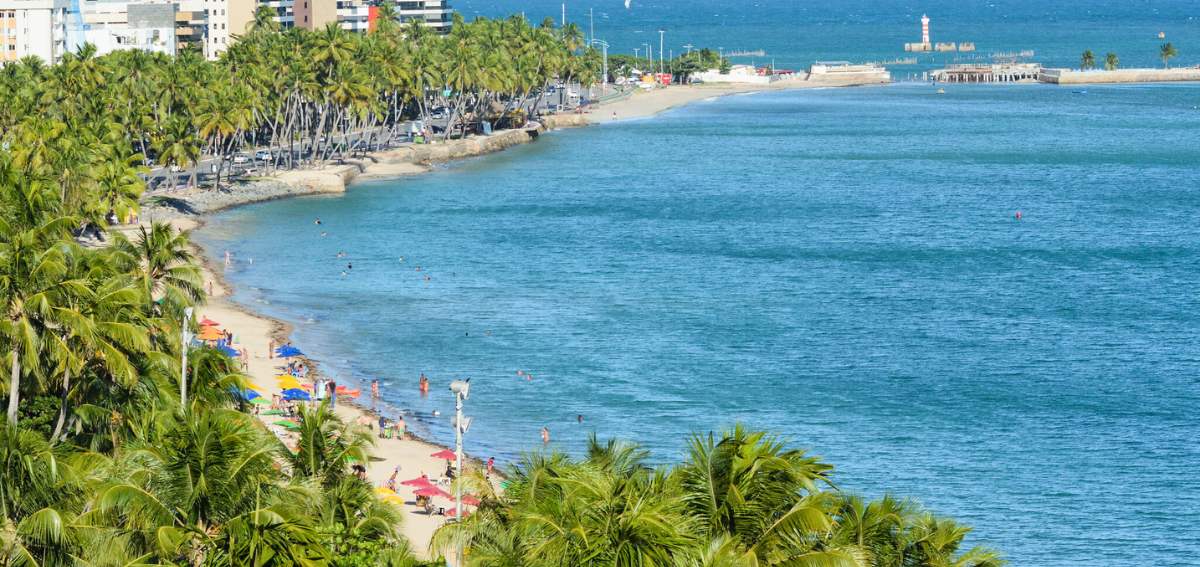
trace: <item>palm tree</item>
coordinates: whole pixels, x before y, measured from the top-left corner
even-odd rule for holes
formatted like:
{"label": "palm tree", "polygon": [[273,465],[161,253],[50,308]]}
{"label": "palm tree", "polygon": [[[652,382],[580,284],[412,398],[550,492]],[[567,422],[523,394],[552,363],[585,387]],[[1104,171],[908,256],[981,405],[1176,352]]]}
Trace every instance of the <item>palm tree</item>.
{"label": "palm tree", "polygon": [[1115,70],[1119,67],[1120,63],[1118,56],[1113,52],[1108,52],[1105,57],[1105,69],[1109,71]]}
{"label": "palm tree", "polygon": [[1090,70],[1095,68],[1095,57],[1092,51],[1090,49],[1084,51],[1081,57],[1081,70]]}
{"label": "palm tree", "polygon": [[187,233],[178,232],[167,223],[154,223],[151,227],[140,226],[135,233],[135,238],[131,241],[123,235],[118,235],[113,248],[123,254],[121,258],[128,272],[137,278],[143,291],[148,311],[177,320],[181,317],[183,307],[202,301],[205,297],[202,282],[201,272],[192,253]]}
{"label": "palm tree", "polygon": [[76,510],[81,491],[70,463],[50,447],[37,433],[0,423],[0,562],[6,565],[72,565],[71,557],[77,554],[79,536],[72,511]]}
{"label": "palm tree", "polygon": [[348,425],[335,415],[326,404],[300,408],[299,417],[299,438],[296,452],[289,454],[292,473],[297,476],[316,480],[326,487],[332,487],[348,474],[352,463],[367,463],[369,455],[368,450],[374,444],[371,437],[363,428]]}
{"label": "palm tree", "polygon": [[1163,44],[1160,48],[1160,57],[1164,64],[1164,68],[1169,68],[1169,60],[1179,54],[1171,42]]}

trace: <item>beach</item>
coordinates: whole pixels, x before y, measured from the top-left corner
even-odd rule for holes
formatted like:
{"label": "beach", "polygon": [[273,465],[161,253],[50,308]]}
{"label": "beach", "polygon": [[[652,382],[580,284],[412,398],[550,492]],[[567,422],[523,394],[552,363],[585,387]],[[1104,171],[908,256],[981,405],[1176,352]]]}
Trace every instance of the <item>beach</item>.
{"label": "beach", "polygon": [[[141,221],[168,221],[179,230],[191,230],[203,225],[203,215],[244,204],[297,196],[343,192],[356,181],[417,175],[431,170],[433,164],[498,151],[516,144],[521,132],[508,131],[508,142],[489,146],[476,139],[431,145],[415,158],[407,148],[347,164],[331,165],[309,170],[295,170],[241,184],[228,193],[198,189],[171,198],[186,202],[145,206]],[[281,373],[282,360],[269,357],[272,348],[290,342],[291,329],[283,322],[260,315],[232,301],[229,285],[223,278],[221,264],[206,256],[204,277],[212,292],[205,305],[198,308],[197,319],[207,317],[235,334],[234,347],[246,353],[246,372],[255,390],[268,397],[280,391],[274,377]],[[673,87],[640,92],[585,113],[551,117],[543,123],[551,129],[609,122],[613,120],[631,120],[650,117],[679,106],[723,96],[784,88],[801,88],[805,85],[792,83],[773,87],[740,85]],[[444,447],[410,436],[404,439],[376,439],[375,457],[367,466],[367,477],[376,488],[384,485],[393,471],[399,470],[398,481],[421,476],[440,477],[446,462],[430,456]],[[411,504],[411,498],[405,498],[403,532],[420,558],[437,557],[428,548],[433,532],[446,521],[445,516],[428,515]],[[348,423],[377,421],[376,415],[367,409],[340,401],[335,412]],[[264,425],[283,437],[287,433],[264,418]],[[364,384],[358,403],[369,403],[368,385]],[[319,360],[309,362],[320,373]],[[416,381],[410,386],[416,391]]]}

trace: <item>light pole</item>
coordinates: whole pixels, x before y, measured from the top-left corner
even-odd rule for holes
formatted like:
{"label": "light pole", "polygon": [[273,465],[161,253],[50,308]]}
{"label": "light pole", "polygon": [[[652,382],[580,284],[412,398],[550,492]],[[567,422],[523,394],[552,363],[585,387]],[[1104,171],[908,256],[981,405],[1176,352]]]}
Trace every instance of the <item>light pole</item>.
{"label": "light pole", "polygon": [[658,32],[660,36],[659,64],[659,74],[663,73],[663,46],[665,30],[660,29]]}
{"label": "light pole", "polygon": [[607,95],[608,75],[608,68],[607,51],[609,44],[603,40],[598,40],[593,38],[590,44],[601,46],[603,58],[602,81],[602,92]]}
{"label": "light pole", "polygon": [[[463,516],[462,503],[463,457],[463,436],[469,428],[471,418],[463,418],[463,402],[469,397],[470,379],[462,380],[455,380],[449,385],[449,389],[456,395],[456,415],[455,420],[456,446],[455,450],[456,462],[455,505],[455,515],[456,521],[461,521]],[[457,548],[457,565],[461,567],[463,563],[463,551],[461,545]]]}
{"label": "light pole", "polygon": [[193,336],[190,330],[190,323],[192,319],[193,311],[193,307],[186,307],[184,310],[184,318],[182,323],[181,340],[181,389],[180,394],[181,398],[181,406],[186,408],[187,402],[187,391],[188,349]]}

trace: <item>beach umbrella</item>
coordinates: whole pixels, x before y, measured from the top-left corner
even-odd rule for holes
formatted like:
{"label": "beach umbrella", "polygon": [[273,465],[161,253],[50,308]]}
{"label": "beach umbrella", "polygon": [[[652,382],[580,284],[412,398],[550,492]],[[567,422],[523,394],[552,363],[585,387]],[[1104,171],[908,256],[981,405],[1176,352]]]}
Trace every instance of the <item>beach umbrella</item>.
{"label": "beach umbrella", "polygon": [[302,385],[296,378],[289,376],[282,376],[277,379],[277,385],[282,389],[299,389]]}
{"label": "beach umbrella", "polygon": [[230,357],[238,357],[240,353],[237,350],[223,344],[222,345],[218,345],[217,349],[221,352]]}
{"label": "beach umbrella", "polygon": [[283,345],[285,346],[278,347],[275,352],[276,356],[284,358],[299,356],[303,356],[305,354],[297,348],[289,345]]}
{"label": "beach umbrella", "polygon": [[293,389],[287,389],[283,391],[284,400],[293,401],[297,400],[304,401],[311,401],[311,396],[306,392],[299,389],[291,388]]}
{"label": "beach umbrella", "polygon": [[[450,517],[456,517],[456,510],[453,508],[448,508],[444,513],[445,516]],[[470,515],[469,511],[464,510],[463,515],[465,517]]]}
{"label": "beach umbrella", "polygon": [[249,403],[256,405],[268,405],[272,402],[262,397],[256,397],[249,400],[248,399]]}
{"label": "beach umbrella", "polygon": [[432,482],[426,476],[423,476],[400,482],[401,485],[417,487],[421,488],[434,486]]}
{"label": "beach umbrella", "polygon": [[240,390],[235,388],[231,388],[231,392],[232,392],[240,397],[244,400],[248,401],[256,398],[260,398],[261,394],[251,389]]}
{"label": "beach umbrella", "polygon": [[439,488],[432,486],[428,487],[420,488],[414,491],[414,495],[428,497],[442,497],[450,500],[453,497],[449,493]]}
{"label": "beach umbrella", "polygon": [[210,319],[207,317],[203,317],[199,324],[201,326],[207,327],[210,326],[214,327],[219,325],[219,323]]}
{"label": "beach umbrella", "polygon": [[295,430],[300,428],[300,426],[294,422],[287,420],[277,420],[273,424],[283,427],[287,429]]}
{"label": "beach umbrella", "polygon": [[281,416],[286,414],[283,410],[273,409],[261,412],[260,415],[265,416]]}
{"label": "beach umbrella", "polygon": [[471,506],[479,506],[480,501],[477,497],[470,495],[463,495],[462,500],[463,504]]}
{"label": "beach umbrella", "polygon": [[456,453],[447,449],[445,449],[440,451],[436,452],[431,455],[432,457],[449,461],[457,459]]}
{"label": "beach umbrella", "polygon": [[212,326],[208,326],[201,329],[197,336],[200,340],[207,341],[214,341],[223,337],[224,333],[216,327]]}

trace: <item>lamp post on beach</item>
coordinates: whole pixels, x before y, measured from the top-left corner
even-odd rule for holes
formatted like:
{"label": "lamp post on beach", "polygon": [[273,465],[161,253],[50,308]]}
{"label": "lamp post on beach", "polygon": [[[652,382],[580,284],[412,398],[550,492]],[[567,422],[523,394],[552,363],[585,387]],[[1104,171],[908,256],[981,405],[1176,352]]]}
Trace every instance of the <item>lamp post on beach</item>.
{"label": "lamp post on beach", "polygon": [[659,64],[659,72],[661,75],[664,71],[663,51],[665,30],[660,29],[658,32],[660,36]]}
{"label": "lamp post on beach", "polygon": [[607,95],[608,75],[608,64],[607,51],[609,44],[603,40],[598,40],[593,38],[590,42],[592,45],[601,46],[603,58],[602,81],[602,93]]}
{"label": "lamp post on beach", "polygon": [[181,381],[180,392],[181,406],[186,407],[187,401],[187,389],[188,349],[193,336],[190,330],[190,323],[192,319],[193,311],[193,307],[186,307],[184,310],[184,318],[182,323],[181,342]]}
{"label": "lamp post on beach", "polygon": [[[463,457],[463,436],[470,427],[470,418],[463,418],[463,402],[469,397],[470,379],[463,380],[456,380],[450,383],[449,388],[455,395],[456,401],[455,431],[456,435],[456,449],[455,447],[457,481],[455,485],[455,515],[456,521],[461,521],[463,516],[462,503]],[[463,551],[461,545],[457,548],[457,565],[461,567],[463,563]]]}

